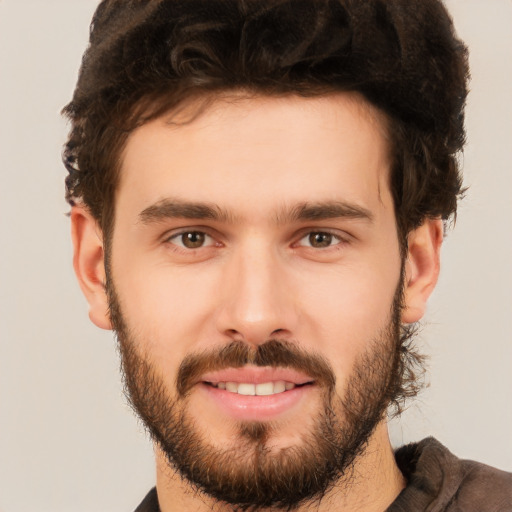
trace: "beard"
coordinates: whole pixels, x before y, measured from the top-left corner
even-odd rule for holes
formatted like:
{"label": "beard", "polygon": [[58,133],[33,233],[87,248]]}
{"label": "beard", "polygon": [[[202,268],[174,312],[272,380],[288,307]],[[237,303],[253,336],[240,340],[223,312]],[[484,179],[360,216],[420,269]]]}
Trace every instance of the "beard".
{"label": "beard", "polygon": [[[356,359],[342,397],[337,394],[335,373],[329,363],[319,355],[302,350],[298,344],[272,338],[255,348],[241,341],[235,341],[217,350],[190,355],[184,359],[178,370],[175,393],[171,393],[147,355],[138,352],[142,342],[126,324],[112,281],[107,287],[109,297],[111,320],[119,341],[126,395],[132,407],[167,458],[169,464],[196,492],[203,493],[218,502],[231,505],[233,510],[260,510],[266,508],[292,510],[298,506],[318,502],[335,486],[338,492],[349,486],[353,477],[354,461],[362,455],[375,428],[383,419],[390,404],[398,399],[403,390],[402,385],[408,369],[404,359],[404,337],[401,333],[400,318],[402,299],[402,279],[394,296],[388,323],[368,345],[368,349]],[[198,378],[207,371],[249,365],[293,368],[311,376],[321,391],[321,402],[316,416],[295,445],[276,449],[272,445],[273,436],[279,434],[279,425],[271,421],[260,422],[252,421],[238,422],[232,445],[219,447],[213,445],[193,420],[187,407],[191,389]]]}

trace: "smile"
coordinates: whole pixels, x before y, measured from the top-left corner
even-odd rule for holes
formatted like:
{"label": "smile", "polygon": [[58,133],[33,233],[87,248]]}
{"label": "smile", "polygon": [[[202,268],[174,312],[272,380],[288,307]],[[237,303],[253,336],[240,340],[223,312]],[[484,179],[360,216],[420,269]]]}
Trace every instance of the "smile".
{"label": "smile", "polygon": [[278,394],[294,389],[297,385],[295,383],[279,380],[280,381],[257,383],[259,384],[228,381],[229,382],[219,382],[215,383],[211,382],[209,384],[214,387],[221,390],[225,390],[229,392],[247,396],[266,396]]}
{"label": "smile", "polygon": [[289,368],[259,367],[249,365],[241,368],[228,368],[203,374],[198,382],[197,390],[205,398],[213,414],[241,421],[270,421],[299,410],[302,404],[316,394],[315,380],[303,372]]}

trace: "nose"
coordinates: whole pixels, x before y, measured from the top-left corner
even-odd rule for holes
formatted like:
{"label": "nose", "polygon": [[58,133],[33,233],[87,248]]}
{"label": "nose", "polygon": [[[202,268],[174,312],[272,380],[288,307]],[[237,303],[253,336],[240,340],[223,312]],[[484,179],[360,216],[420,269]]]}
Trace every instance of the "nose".
{"label": "nose", "polygon": [[237,252],[226,264],[222,288],[222,299],[216,318],[218,331],[232,340],[244,341],[253,345],[259,345],[272,338],[287,339],[294,337],[298,315],[289,281],[290,277],[282,257],[264,244],[252,244],[246,250]]}

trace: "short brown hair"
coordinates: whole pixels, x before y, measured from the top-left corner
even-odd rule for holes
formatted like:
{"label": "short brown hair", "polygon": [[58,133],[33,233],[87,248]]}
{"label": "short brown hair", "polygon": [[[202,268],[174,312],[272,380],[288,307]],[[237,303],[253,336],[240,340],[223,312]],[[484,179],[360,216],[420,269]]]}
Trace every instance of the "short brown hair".
{"label": "short brown hair", "polygon": [[426,218],[450,218],[455,212],[462,185],[457,158],[465,139],[463,110],[467,92],[468,67],[466,47],[455,35],[451,18],[440,0],[102,0],[91,23],[90,44],[85,54],[73,99],[63,110],[71,121],[71,131],[62,156],[69,173],[66,180],[68,202],[80,199],[97,219],[107,239],[113,226],[115,197],[120,155],[129,134],[137,126],[166,112],[192,96],[234,90],[246,90],[253,94],[274,95],[293,94],[312,96],[341,91],[357,91],[387,115],[394,161],[390,180],[402,245],[406,235]]}

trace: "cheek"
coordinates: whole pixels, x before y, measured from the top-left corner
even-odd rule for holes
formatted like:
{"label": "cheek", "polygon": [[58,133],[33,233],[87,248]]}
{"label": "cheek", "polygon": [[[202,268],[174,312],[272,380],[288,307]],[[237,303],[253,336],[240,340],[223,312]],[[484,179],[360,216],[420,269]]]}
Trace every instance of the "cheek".
{"label": "cheek", "polygon": [[315,349],[326,356],[336,371],[342,377],[350,374],[356,358],[367,350],[373,341],[378,340],[391,321],[392,305],[400,274],[395,261],[394,267],[389,267],[385,273],[365,267],[350,266],[324,276],[320,280],[318,275],[307,283],[303,282],[303,287],[309,291],[303,297],[302,309],[307,318],[310,329],[306,337],[316,340]]}
{"label": "cheek", "polygon": [[180,361],[191,351],[198,340],[205,338],[204,332],[207,328],[207,320],[211,315],[217,288],[215,276],[204,272],[192,272],[184,268],[173,268],[160,263],[139,265],[134,261],[127,261],[117,266],[115,280],[116,290],[120,298],[122,311],[127,324],[136,335],[137,342],[141,345],[141,349],[150,354],[153,359],[161,364],[170,359]]}

